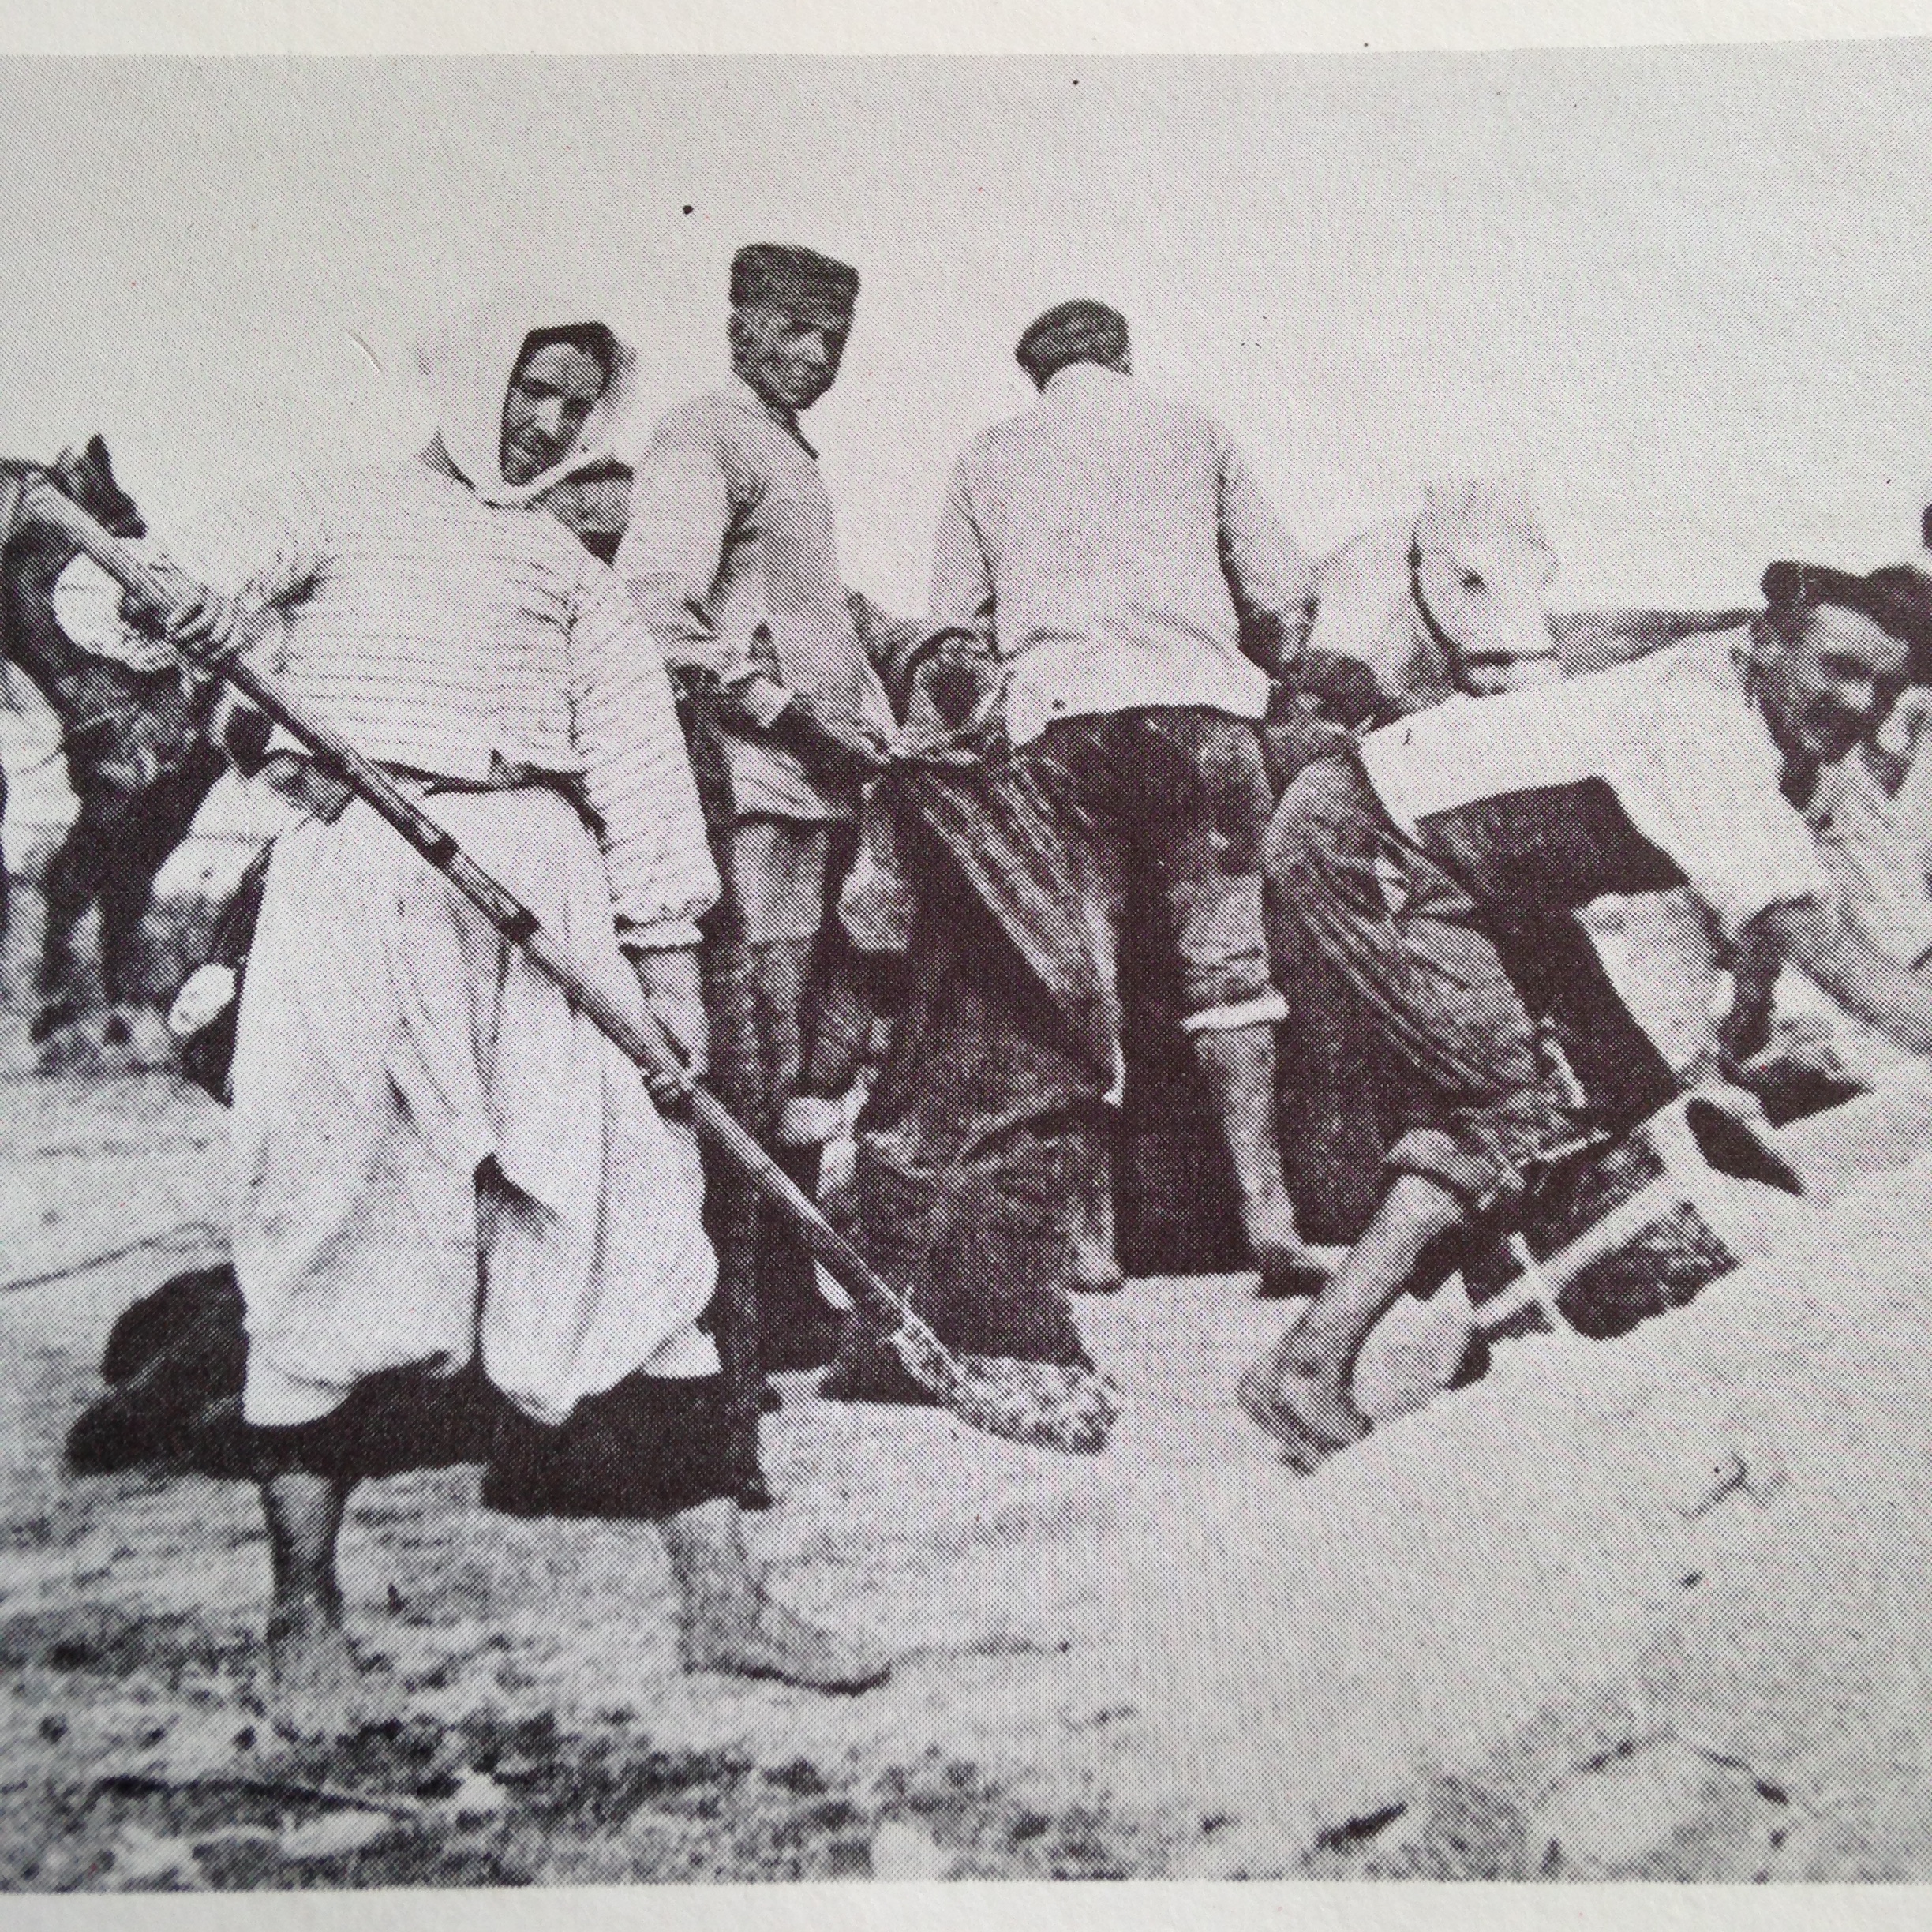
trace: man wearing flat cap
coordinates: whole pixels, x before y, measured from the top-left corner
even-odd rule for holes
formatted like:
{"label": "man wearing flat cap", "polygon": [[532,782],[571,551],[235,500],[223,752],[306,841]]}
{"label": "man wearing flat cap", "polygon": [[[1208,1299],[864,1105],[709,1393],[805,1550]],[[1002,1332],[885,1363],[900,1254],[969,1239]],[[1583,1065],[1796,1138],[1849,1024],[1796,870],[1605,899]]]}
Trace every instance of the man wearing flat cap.
{"label": "man wearing flat cap", "polygon": [[1132,380],[1126,320],[1105,304],[1080,299],[1048,309],[1021,335],[1016,358],[1041,392],[1038,407],[980,436],[959,460],[938,533],[931,619],[976,632],[1005,664],[1007,728],[1017,756],[1060,803],[1092,883],[1087,919],[1113,971],[1131,889],[1156,893],[1179,972],[1179,1010],[1230,1153],[1245,1231],[1267,1294],[1306,1288],[1320,1272],[1297,1234],[1275,1130],[1275,1029],[1286,1009],[1271,980],[1262,918],[1260,850],[1272,803],[1259,734],[1271,673],[1300,649],[1311,575],[1223,429],[1190,404],[1153,394]]}
{"label": "man wearing flat cap", "polygon": [[[1734,959],[1690,893],[1681,890],[1631,908],[1624,919],[1631,974],[1645,988],[1645,1018],[1676,1064],[1720,1064],[1762,1093],[1771,1106],[1788,1110],[1844,1088],[1893,1061],[1896,1050],[1856,1025],[1847,1027],[1817,1013],[1780,1016],[1777,997],[1781,956],[1763,944]],[[1880,951],[1923,975],[1932,965],[1932,739],[1925,728],[1932,700],[1926,680],[1932,662],[1915,649],[1907,693],[1852,754],[1824,766],[1813,785],[1793,795],[1811,829],[1846,917]],[[1779,565],[1766,578],[1772,620],[1783,622],[1819,590],[1880,606],[1887,597],[1911,597],[1917,571],[1896,565],[1864,578]]]}
{"label": "man wearing flat cap", "polygon": [[[659,423],[635,474],[630,521],[615,562],[691,702],[693,749],[724,894],[708,925],[706,972],[713,1080],[724,1099],[810,1193],[834,1114],[828,1095],[807,1091],[837,926],[833,914],[865,782],[881,767],[893,714],[856,629],[837,556],[833,507],[800,418],[837,380],[853,316],[859,279],[852,268],[804,247],[759,243],[739,249],[731,265],[729,333],[732,373],[721,388],[672,410]],[[713,1222],[727,1283],[754,1277],[767,1366],[806,1367],[829,1355],[835,1322],[813,1291],[811,1256],[722,1174],[713,1185]],[[742,1333],[731,1344],[740,1358],[752,1344]]]}
{"label": "man wearing flat cap", "polygon": [[[1794,964],[1841,1005],[1911,1051],[1932,1054],[1932,987],[1848,917],[1803,809],[1825,776],[1884,721],[1932,637],[1932,579],[1902,566],[1861,577],[1822,567],[1778,564],[1763,578],[1766,608],[1747,626],[1685,642],[1610,670],[1492,697],[1458,699],[1371,734],[1350,753],[1310,766],[1288,789],[1269,833],[1266,857],[1270,932],[1285,972],[1353,1002],[1373,1028],[1371,1093],[1388,1148],[1381,1200],[1366,1228],[1305,1315],[1241,1384],[1242,1406],[1304,1472],[1368,1432],[1350,1396],[1354,1366],[1367,1336],[1405,1289],[1428,1293],[1455,1264],[1454,1242],[1473,1218],[1506,1228],[1534,1163],[1579,1132],[1574,1091],[1503,963],[1511,927],[1614,895],[1688,888],[1743,957]],[[1623,1095],[1630,1118],[1586,1123],[1621,1131],[1671,1099],[1675,1086],[1660,1061],[1658,1091]],[[1750,1097],[1720,1088],[1720,1101],[1748,1115]]]}

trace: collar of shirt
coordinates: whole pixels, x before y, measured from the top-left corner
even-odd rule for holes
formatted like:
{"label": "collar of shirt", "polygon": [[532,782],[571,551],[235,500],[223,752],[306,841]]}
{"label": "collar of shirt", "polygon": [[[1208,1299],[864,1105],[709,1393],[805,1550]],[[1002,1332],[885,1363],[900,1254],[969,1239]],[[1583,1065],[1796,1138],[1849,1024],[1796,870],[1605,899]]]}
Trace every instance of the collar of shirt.
{"label": "collar of shirt", "polygon": [[748,382],[734,371],[726,380],[724,393],[731,400],[773,422],[791,436],[815,462],[820,454],[802,432],[796,414],[779,409],[757,391]]}
{"label": "collar of shirt", "polygon": [[1761,700],[1753,655],[1755,619],[1733,638],[1728,632],[1717,635],[1728,641],[1728,663],[1739,692],[1748,710],[1758,721],[1780,758],[1781,776],[1788,777],[1790,759],[1777,741]]}
{"label": "collar of shirt", "polygon": [[1050,375],[1043,390],[1043,397],[1059,396],[1104,390],[1110,386],[1127,384],[1133,379],[1127,373],[1091,362],[1083,361],[1068,364]]}

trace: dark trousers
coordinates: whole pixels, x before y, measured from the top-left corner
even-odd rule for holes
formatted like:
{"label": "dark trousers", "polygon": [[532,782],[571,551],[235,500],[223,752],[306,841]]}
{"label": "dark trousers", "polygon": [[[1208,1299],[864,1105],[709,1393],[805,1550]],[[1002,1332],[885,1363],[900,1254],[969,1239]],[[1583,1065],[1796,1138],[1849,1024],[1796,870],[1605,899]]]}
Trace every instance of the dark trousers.
{"label": "dark trousers", "polygon": [[1171,956],[1178,968],[1181,1020],[1266,998],[1272,988],[1262,904],[1261,852],[1274,803],[1259,732],[1255,724],[1207,707],[1147,707],[1059,720],[1018,751],[1015,759],[1033,771],[1084,853],[1085,914],[1112,975],[1133,886],[1143,881],[1159,900]]}
{"label": "dark trousers", "polygon": [[1425,1174],[1474,1206],[1512,1190],[1535,1155],[1576,1133],[1586,1110],[1548,1048],[1548,1022],[1585,1086],[1588,1113],[1606,1125],[1627,1126],[1670,1099],[1676,1087],[1667,1068],[1609,985],[1591,945],[1563,908],[1490,908],[1398,832],[1357,764],[1341,758],[1311,765],[1289,788],[1267,841],[1270,936],[1291,1004],[1282,1042],[1283,1082],[1290,1088],[1289,1169],[1298,1210],[1318,1237],[1354,1240],[1394,1171]]}
{"label": "dark trousers", "polygon": [[[801,1097],[839,1098],[856,1077],[872,1019],[849,963],[835,912],[837,893],[852,859],[855,834],[849,825],[750,818],[727,826],[715,838],[724,891],[704,952],[706,996],[711,1032],[711,1084],[726,1104],[810,1194],[816,1187],[819,1148],[786,1134],[787,1103]],[[712,1237],[719,1252],[722,1292],[734,1311],[722,1342],[728,1356],[748,1356],[769,1369],[814,1367],[831,1358],[842,1320],[816,1293],[811,1258],[788,1226],[720,1165],[707,1175]],[[756,1335],[743,1333],[755,1312]]]}
{"label": "dark trousers", "polygon": [[316,1422],[294,1428],[249,1429],[257,1474],[299,1470],[346,1483],[468,1462],[483,1464],[485,1506],[513,1515],[657,1521],[734,1492],[738,1476],[731,1421],[721,1376],[667,1380],[636,1372],[605,1393],[586,1399],[560,1427],[534,1423],[496,1393],[474,1365],[458,1376],[442,1379],[417,1368],[386,1372],[358,1385],[342,1407]]}

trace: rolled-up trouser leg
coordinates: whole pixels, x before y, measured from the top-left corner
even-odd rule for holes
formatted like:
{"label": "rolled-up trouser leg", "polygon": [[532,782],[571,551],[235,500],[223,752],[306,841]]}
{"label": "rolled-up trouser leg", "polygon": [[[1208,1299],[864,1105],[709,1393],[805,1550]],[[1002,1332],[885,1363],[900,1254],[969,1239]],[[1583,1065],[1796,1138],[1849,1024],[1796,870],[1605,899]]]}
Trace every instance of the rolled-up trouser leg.
{"label": "rolled-up trouser leg", "polygon": [[1269,837],[1267,910],[1278,955],[1317,961],[1345,986],[1361,1024],[1374,1030],[1377,1051],[1368,1060],[1374,1114],[1387,1134],[1387,1173],[1427,1180],[1472,1211],[1494,1208],[1517,1185],[1527,1161],[1577,1130],[1576,1105],[1541,1051],[1537,1028],[1502,958],[1489,919],[1463,886],[1396,832],[1359,770],[1340,762],[1312,766],[1290,789]]}
{"label": "rolled-up trouser leg", "polygon": [[[816,1190],[819,1147],[788,1145],[782,1133],[790,1102],[797,1097],[803,1054],[804,1007],[809,989],[813,941],[792,938],[732,948],[725,972],[734,989],[734,1010],[727,1023],[737,1035],[730,1071],[717,1067],[724,1096],[807,1193]],[[772,1369],[814,1366],[822,1338],[811,1256],[779,1211],[758,1202],[754,1209],[754,1267],[765,1365]]]}
{"label": "rolled-up trouser leg", "polygon": [[[797,1098],[803,1103],[781,1126],[784,1138],[793,1145],[822,1144],[834,1124],[833,1108],[849,1094],[864,1069],[871,1044],[874,1018],[879,1009],[873,974],[867,960],[845,941],[835,914],[820,932],[807,995],[803,1045]],[[835,1126],[842,1131],[844,1120],[839,1116]]]}
{"label": "rolled-up trouser leg", "polygon": [[1284,1177],[1277,1122],[1278,1087],[1275,1030],[1287,1013],[1285,1000],[1272,983],[1264,920],[1260,857],[1272,804],[1258,732],[1245,721],[1211,711],[1187,709],[1149,713],[1142,734],[1144,782],[1154,787],[1139,840],[1163,888],[1179,974],[1181,1024],[1205,1077],[1234,1178],[1241,1222],[1267,1294],[1306,1290],[1316,1278],[1299,1235]]}
{"label": "rolled-up trouser leg", "polygon": [[1152,706],[1057,721],[1023,754],[1073,822],[1069,835],[1086,848],[1091,894],[1088,921],[1111,957],[1129,902],[1129,880],[1149,881],[1164,904],[1169,947],[1178,968],[1179,1012],[1207,1081],[1234,1175],[1244,1230],[1264,1275],[1282,1286],[1307,1264],[1283,1177],[1277,1129],[1274,1030],[1287,1010],[1271,979],[1263,900],[1261,853],[1274,802],[1259,732],[1252,722],[1207,706]]}

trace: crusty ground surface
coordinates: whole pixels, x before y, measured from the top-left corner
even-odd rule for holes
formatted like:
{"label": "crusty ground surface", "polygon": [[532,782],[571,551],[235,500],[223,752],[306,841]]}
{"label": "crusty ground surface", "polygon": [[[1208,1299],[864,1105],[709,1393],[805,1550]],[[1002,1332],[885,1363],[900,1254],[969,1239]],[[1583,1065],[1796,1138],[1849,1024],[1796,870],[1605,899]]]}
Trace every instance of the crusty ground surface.
{"label": "crusty ground surface", "polygon": [[[819,1403],[796,1377],[766,1437],[778,1507],[753,1525],[777,1588],[805,1610],[867,1631],[900,1659],[889,1687],[853,1700],[680,1674],[664,1558],[648,1529],[508,1522],[480,1511],[470,1472],[404,1477],[360,1493],[344,1546],[354,1638],[405,1694],[406,1717],[326,1746],[279,1743],[249,1702],[267,1566],[255,1502],[245,1487],[176,1476],[76,1481],[58,1460],[115,1313],[171,1271],[220,1252],[222,1116],[193,1092],[155,1078],[7,1081],[0,1118],[0,1277],[40,1272],[171,1227],[180,1241],[0,1300],[0,1885],[30,1889],[886,1876],[1932,1877],[1932,1720],[1923,1638],[1932,1618],[1932,1108],[1896,1103],[1858,1141],[1814,1127],[1803,1155],[1822,1196],[1852,1196],[1798,1245],[1616,1344],[1541,1336],[1505,1346],[1488,1381],[1389,1425],[1305,1483],[1278,1467],[1232,1406],[1234,1376],[1290,1317],[1238,1277],[1142,1282],[1080,1313],[1128,1407],[1108,1454],[1074,1462],[972,1436],[942,1413]],[[1411,1314],[1405,1337],[1422,1352],[1446,1308]]]}

